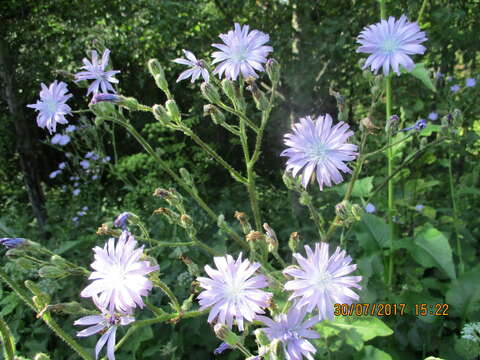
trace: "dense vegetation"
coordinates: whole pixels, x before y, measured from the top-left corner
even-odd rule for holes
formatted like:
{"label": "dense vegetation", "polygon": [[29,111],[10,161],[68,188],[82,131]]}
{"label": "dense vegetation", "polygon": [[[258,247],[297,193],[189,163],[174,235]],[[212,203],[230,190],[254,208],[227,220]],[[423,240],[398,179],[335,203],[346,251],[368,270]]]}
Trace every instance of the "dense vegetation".
{"label": "dense vegetation", "polygon": [[[232,29],[235,21],[270,34],[271,55],[281,65],[281,76],[255,173],[259,212],[278,236],[278,255],[291,265],[293,249],[304,254],[303,247],[326,239],[317,225],[324,221],[332,249],[340,245],[352,257],[362,278],[359,303],[405,304],[405,314],[370,317],[341,316],[315,326],[321,337],[314,341],[317,359],[423,359],[431,355],[444,359],[472,359],[480,355],[480,335],[465,339],[465,326],[480,321],[479,208],[480,95],[479,52],[480,6],[475,0],[386,1],[387,14],[417,20],[427,37],[425,54],[413,58],[422,65],[414,75],[393,76],[392,114],[399,115],[397,124],[386,124],[385,77],[360,69],[366,55],[357,53],[357,36],[365,26],[380,21],[379,1],[221,0],[58,1],[8,0],[0,5],[0,237],[29,239],[85,269],[92,262],[92,247],[103,245],[112,232],[115,217],[125,211],[139,218],[132,231],[158,242],[189,242],[192,235],[185,224],[157,209],[182,209],[195,223],[195,236],[217,253],[237,256],[242,247],[229,236],[225,223],[243,237],[244,228],[234,212],[245,212],[258,231],[248,192],[209,154],[204,153],[193,137],[157,122],[150,112],[104,103],[90,111],[78,112],[68,118],[77,128],[66,146],[52,144],[49,132],[36,126],[36,113],[25,106],[36,102],[42,81],[48,85],[56,79],[69,83],[72,110],[89,109],[85,85],[73,82],[71,76],[80,70],[82,59],[107,48],[111,50],[110,67],[120,71],[117,92],[135,98],[147,107],[165,103],[167,95],[158,87],[147,66],[148,59],[157,58],[181,113],[182,123],[234,168],[246,173],[241,141],[205,115],[200,85],[175,81],[184,67],[171,61],[188,49],[199,58],[211,59],[211,44],[220,42],[218,35]],[[33,360],[37,353],[48,353],[52,359],[78,359],[35,312],[39,310],[12,290],[11,283],[19,285],[28,301],[35,295],[51,306],[47,312],[72,338],[77,330],[72,323],[93,305],[78,294],[88,284],[82,272],[54,273],[49,255],[32,259],[26,253],[1,250],[1,279],[0,295],[0,331],[6,344],[7,323],[14,339],[17,354]],[[349,124],[355,135],[349,140],[370,155],[350,165],[359,171],[345,177],[345,183],[321,190],[312,182],[306,191],[284,176],[285,159],[279,156],[284,147],[283,136],[301,116],[326,114]],[[176,319],[139,327],[115,354],[118,359],[211,359],[219,342],[205,316]],[[148,257],[160,266],[160,277],[187,309],[197,309],[198,276],[205,276],[203,265],[212,263],[212,255],[195,246],[164,247],[148,244]],[[170,299],[156,287],[149,295],[147,307],[135,317],[139,321],[171,312]],[[194,188],[218,217],[217,222],[165,170],[165,166]],[[156,188],[175,188],[182,196],[182,205],[152,196]],[[133,131],[104,119],[109,111],[127,117]],[[249,112],[256,123],[261,122],[261,114],[245,88]],[[255,84],[266,94],[272,94],[272,84],[266,73]],[[78,340],[91,357],[96,341],[93,337]],[[99,155],[86,170],[81,161],[89,151]],[[242,359],[242,352],[226,351],[216,358]],[[149,155],[135,136],[138,131],[154,150]],[[420,119],[427,119],[427,128],[398,131],[414,125]],[[394,207],[387,202],[389,182],[393,185]],[[244,342],[251,351],[256,348],[253,335]],[[51,176],[63,161],[69,164],[61,173]],[[277,271],[282,268],[273,254],[269,257]],[[388,179],[387,162],[394,164],[393,176]],[[425,303],[433,313],[420,314]],[[117,342],[127,332],[122,329],[117,335]],[[385,150],[388,140],[397,145]],[[231,123],[239,120],[225,113]],[[159,167],[156,155],[165,163]],[[105,223],[109,230],[98,230]]]}

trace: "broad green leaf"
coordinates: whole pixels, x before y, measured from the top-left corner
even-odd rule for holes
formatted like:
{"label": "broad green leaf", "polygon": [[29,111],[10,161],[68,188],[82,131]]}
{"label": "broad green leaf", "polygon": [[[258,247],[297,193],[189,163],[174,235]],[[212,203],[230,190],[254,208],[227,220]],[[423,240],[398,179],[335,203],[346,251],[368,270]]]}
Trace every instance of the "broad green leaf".
{"label": "broad green leaf", "polygon": [[480,274],[480,266],[478,266],[464,274],[452,282],[451,286],[446,295],[446,301],[450,306],[449,312],[464,319],[468,318],[473,312],[478,311],[480,304],[480,288],[479,284]]}
{"label": "broad green leaf", "polygon": [[[352,192],[352,196],[355,197],[369,197],[373,188],[373,181],[374,177],[372,175],[371,177],[367,177],[357,180],[354,185]],[[348,184],[344,184],[335,188],[336,192],[343,196],[346,192]]]}
{"label": "broad green leaf", "polygon": [[387,353],[371,345],[366,345],[363,349],[359,355],[354,359],[363,360],[392,360],[392,357]]}
{"label": "broad green leaf", "polygon": [[365,213],[362,217],[361,221],[357,224],[357,228],[356,235],[362,248],[368,252],[366,253],[372,253],[377,250],[389,247],[390,230],[386,222],[381,218],[372,214]]}
{"label": "broad green leaf", "polygon": [[428,267],[436,267],[444,271],[451,279],[455,279],[456,277],[451,248],[447,238],[439,231],[430,225],[420,228],[414,239],[413,245],[414,245],[410,252],[414,259],[423,266]]}
{"label": "broad green leaf", "polygon": [[413,76],[420,80],[426,87],[435,92],[436,92],[436,89],[431,79],[430,78],[429,71],[424,67],[426,66],[422,63],[418,63],[410,73],[406,69],[402,68],[401,72],[404,73],[409,73]]}

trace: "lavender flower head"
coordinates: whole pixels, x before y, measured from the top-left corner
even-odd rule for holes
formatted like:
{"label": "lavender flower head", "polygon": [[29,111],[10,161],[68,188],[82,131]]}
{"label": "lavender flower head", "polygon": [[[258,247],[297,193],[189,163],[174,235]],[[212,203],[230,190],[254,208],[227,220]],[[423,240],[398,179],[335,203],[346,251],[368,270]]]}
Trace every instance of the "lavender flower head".
{"label": "lavender flower head", "polygon": [[132,235],[127,231],[123,231],[116,244],[114,238],[110,238],[103,248],[97,247],[93,248],[95,260],[91,265],[94,270],[88,278],[94,281],[81,292],[81,297],[90,297],[99,296],[99,303],[102,308],[106,308],[112,313],[115,309],[121,312],[127,312],[133,309],[137,306],[142,307],[144,306],[141,296],[146,296],[152,288],[152,282],[147,279],[146,275],[159,269],[159,266],[151,266],[148,261],[140,261],[140,258],[143,254],[143,246],[139,248],[135,249],[137,243]]}
{"label": "lavender flower head", "polygon": [[53,145],[57,145],[64,146],[70,142],[70,138],[68,135],[64,135],[56,133],[51,139],[51,142]]}
{"label": "lavender flower head", "polygon": [[74,132],[76,130],[76,126],[74,125],[71,125],[67,126],[67,127],[65,131],[68,133]]}
{"label": "lavender flower head", "polygon": [[107,66],[108,66],[110,50],[106,49],[103,54],[101,60],[98,59],[98,54],[94,49],[92,52],[92,60],[90,61],[86,58],[83,59],[84,66],[81,68],[85,70],[75,74],[75,79],[77,82],[85,80],[94,80],[88,88],[87,96],[91,93],[95,94],[99,93],[100,86],[103,94],[110,92],[115,93],[115,91],[111,84],[112,83],[118,83],[118,80],[114,76],[121,71],[111,70],[106,70]]}
{"label": "lavender flower head", "polygon": [[120,227],[125,230],[126,230],[127,220],[130,215],[130,213],[126,212],[124,212],[117,216],[117,217],[114,221],[114,223],[113,223],[115,227]]}
{"label": "lavender flower head", "polygon": [[266,62],[268,54],[273,51],[273,47],[263,45],[269,41],[269,35],[257,30],[252,30],[250,33],[248,25],[241,26],[235,22],[234,30],[230,30],[227,34],[218,35],[225,44],[212,44],[212,46],[220,50],[212,53],[213,60],[212,64],[221,63],[214,69],[214,74],[218,74],[220,79],[224,73],[225,77],[232,80],[236,80],[240,72],[244,78],[249,77],[258,77],[255,70],[263,72],[264,68],[262,64]]}
{"label": "lavender flower head", "polygon": [[37,104],[28,104],[27,107],[32,108],[39,112],[37,119],[37,125],[42,128],[47,128],[50,134],[55,133],[57,124],[67,124],[68,122],[65,118],[66,115],[71,115],[71,107],[65,103],[72,95],[68,93],[67,84],[63,82],[58,82],[56,80],[47,87],[43,82],[41,85],[42,89],[40,92],[40,100],[37,100]]}
{"label": "lavender flower head", "polygon": [[434,112],[432,112],[428,115],[428,119],[432,121],[436,121],[438,118],[438,113]]}
{"label": "lavender flower head", "polygon": [[349,128],[348,124],[341,122],[332,127],[332,118],[328,113],[325,116],[319,116],[315,121],[309,116],[304,118],[300,118],[300,122],[293,125],[292,129],[294,133],[289,133],[284,136],[284,143],[289,147],[280,154],[288,157],[286,170],[291,171],[294,178],[298,173],[302,172],[302,184],[306,188],[313,174],[315,174],[321,191],[324,186],[332,186],[332,180],[336,185],[344,180],[339,170],[345,173],[351,173],[351,170],[346,166],[344,162],[354,160],[358,154],[356,145],[346,143],[347,139],[354,134]]}
{"label": "lavender flower head", "polygon": [[213,258],[218,271],[206,265],[205,270],[209,277],[198,277],[197,279],[204,290],[198,297],[200,305],[200,310],[211,308],[208,318],[209,323],[216,321],[231,328],[235,318],[239,330],[244,331],[244,319],[252,322],[256,315],[265,313],[262,309],[268,306],[271,298],[273,294],[260,290],[268,285],[267,278],[263,275],[252,276],[260,267],[259,263],[251,263],[247,259],[242,261],[242,255],[241,252],[236,262],[231,255]]}
{"label": "lavender flower head", "polygon": [[374,213],[376,211],[376,207],[371,203],[368,203],[364,208],[367,213]]}
{"label": "lavender flower head", "polygon": [[23,238],[0,238],[0,245],[2,245],[9,249],[17,248],[25,244],[26,240]]}
{"label": "lavender flower head", "polygon": [[[74,322],[74,325],[81,326],[90,326],[76,333],[78,337],[87,337],[102,332],[102,335],[98,341],[95,348],[95,357],[98,359],[99,354],[106,343],[107,345],[107,356],[109,360],[115,360],[114,351],[115,351],[116,333],[118,326],[125,326],[135,321],[131,314],[119,313],[112,314],[103,309],[102,310],[102,315],[91,315],[83,317]],[[93,301],[98,303],[98,299]]]}
{"label": "lavender flower head", "polygon": [[286,360],[302,360],[304,355],[308,360],[314,360],[312,354],[316,354],[316,349],[307,339],[313,339],[321,337],[316,331],[309,329],[318,322],[317,316],[304,321],[305,313],[300,307],[294,306],[285,314],[278,315],[274,320],[264,316],[259,316],[256,318],[264,323],[269,327],[260,329],[264,331],[268,338],[272,341],[278,339],[282,343]]}
{"label": "lavender flower head", "polygon": [[376,74],[380,68],[383,68],[383,74],[388,75],[391,67],[396,74],[400,75],[400,66],[404,67],[407,71],[412,71],[415,65],[409,55],[418,54],[423,54],[426,49],[421,43],[427,40],[424,32],[422,32],[416,22],[408,22],[407,18],[404,14],[397,20],[390,16],[388,20],[384,19],[378,23],[365,27],[360,34],[357,41],[361,46],[357,50],[357,52],[372,54],[367,59],[362,69],[370,67]]}
{"label": "lavender flower head", "polygon": [[356,265],[351,263],[352,259],[350,256],[346,256],[346,252],[338,247],[334,253],[329,258],[329,244],[325,243],[316,243],[314,252],[307,244],[305,248],[307,256],[306,258],[298,253],[293,255],[301,268],[291,267],[286,268],[282,273],[291,276],[295,279],[287,282],[284,287],[286,291],[293,291],[289,300],[297,299],[298,301],[295,306],[300,307],[305,306],[304,311],[311,312],[317,307],[319,314],[319,319],[333,319],[333,304],[338,303],[345,304],[349,304],[359,299],[358,295],[349,288],[353,287],[361,289],[361,287],[358,283],[362,280],[362,276],[344,276],[356,270]]}
{"label": "lavender flower head", "polygon": [[182,58],[178,58],[173,60],[173,62],[184,65],[188,66],[191,68],[182,72],[177,79],[177,83],[187,78],[191,77],[191,83],[194,83],[201,75],[205,82],[209,82],[209,73],[203,60],[198,60],[193,53],[187,50],[182,50],[186,58],[186,59]]}
{"label": "lavender flower head", "polygon": [[104,93],[95,93],[90,102],[90,105],[94,105],[100,102],[107,102],[116,103],[120,101],[120,97],[114,94]]}
{"label": "lavender flower head", "polygon": [[454,93],[458,92],[460,90],[460,86],[457,84],[453,85],[450,88],[450,90]]}
{"label": "lavender flower head", "polygon": [[49,174],[49,178],[52,179],[59,175],[59,173],[60,175],[62,171],[60,170],[56,170],[54,171]]}
{"label": "lavender flower head", "polygon": [[423,130],[427,125],[426,120],[424,119],[419,119],[415,124],[411,126],[400,130],[401,131],[409,131],[414,129],[418,131]]}

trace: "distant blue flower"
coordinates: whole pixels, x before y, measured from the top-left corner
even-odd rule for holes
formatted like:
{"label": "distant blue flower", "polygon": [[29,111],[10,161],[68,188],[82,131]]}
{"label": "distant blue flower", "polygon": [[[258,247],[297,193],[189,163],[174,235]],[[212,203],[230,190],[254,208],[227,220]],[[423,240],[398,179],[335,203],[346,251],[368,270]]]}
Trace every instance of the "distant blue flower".
{"label": "distant blue flower", "polygon": [[130,213],[126,212],[124,212],[117,216],[117,217],[114,221],[114,223],[113,223],[115,227],[119,227],[125,230],[127,226],[126,225],[127,220],[130,215]]}
{"label": "distant blue flower", "polygon": [[59,162],[58,169],[59,169],[61,170],[65,168],[67,164],[65,163],[67,162],[61,162],[60,164]]}
{"label": "distant blue flower", "polygon": [[73,188],[74,186],[75,188],[79,186],[79,182],[74,182],[73,184]]}
{"label": "distant blue flower", "polygon": [[84,211],[88,211],[89,207],[87,206],[85,206],[81,209]]}
{"label": "distant blue flower", "polygon": [[424,210],[424,205],[420,204],[419,204],[415,206],[415,210],[419,212],[422,212],[423,208]]}
{"label": "distant blue flower", "polygon": [[74,125],[70,125],[64,130],[68,133],[74,132],[76,130],[76,126]]}
{"label": "distant blue flower", "polygon": [[56,170],[54,171],[49,174],[49,178],[52,179],[59,175],[61,172],[61,170]]}
{"label": "distant blue flower", "polygon": [[72,192],[73,196],[78,196],[80,193],[81,192],[80,189],[74,189]]}
{"label": "distant blue flower", "polygon": [[264,68],[262,64],[266,62],[268,54],[273,51],[273,47],[264,45],[269,41],[269,35],[257,30],[249,31],[249,25],[242,26],[236,22],[233,30],[229,30],[227,34],[218,35],[225,44],[212,44],[212,46],[220,50],[212,53],[213,60],[212,64],[221,63],[214,69],[214,74],[218,74],[220,79],[224,73],[225,77],[231,80],[236,80],[240,73],[244,78],[251,77],[258,77],[256,71],[264,72]]}
{"label": "distant blue flower", "polygon": [[178,58],[173,60],[173,62],[184,65],[188,66],[191,68],[182,72],[179,76],[176,82],[178,82],[191,77],[191,83],[194,83],[201,75],[205,82],[209,82],[209,73],[203,60],[198,60],[193,53],[187,50],[182,50],[186,58]]}
{"label": "distant blue flower", "polygon": [[98,175],[93,175],[91,179],[93,180],[97,180],[98,179]]}
{"label": "distant blue flower", "polygon": [[76,223],[77,222],[79,221],[79,218],[76,216],[72,218],[72,221]]}
{"label": "distant blue flower", "polygon": [[423,119],[419,119],[414,125],[400,130],[401,131],[409,131],[413,129],[419,131],[425,128],[426,126],[427,125],[425,120]]}
{"label": "distant blue flower", "polygon": [[476,84],[476,79],[474,78],[467,78],[466,81],[466,85],[464,86],[469,87],[474,87]]}
{"label": "distant blue flower", "polygon": [[86,214],[86,212],[82,210],[83,211],[78,211],[77,214],[79,217],[87,215]]}
{"label": "distant blue flower", "polygon": [[87,159],[93,158],[91,157],[96,153],[92,151],[89,152],[87,152],[87,154],[85,156],[86,160]]}
{"label": "distant blue flower", "polygon": [[120,97],[114,94],[104,93],[98,93],[93,96],[90,102],[90,105],[94,105],[100,102],[109,102],[116,103],[120,101]]}
{"label": "distant blue flower", "polygon": [[26,240],[23,238],[0,238],[0,244],[4,246],[8,249],[18,248],[24,244],[25,244]]}
{"label": "distant blue flower", "polygon": [[436,121],[438,118],[438,114],[436,112],[432,112],[428,115],[428,119],[432,121]]}
{"label": "distant blue flower", "polygon": [[284,137],[284,144],[289,147],[279,155],[288,157],[286,166],[286,170],[292,172],[293,177],[302,172],[302,185],[306,188],[312,177],[316,178],[321,191],[324,186],[332,186],[332,182],[338,184],[342,182],[343,178],[340,172],[347,173],[351,173],[351,171],[345,163],[353,160],[358,156],[357,145],[347,143],[348,138],[355,134],[349,129],[349,125],[342,121],[334,125],[331,115],[327,114],[314,119],[310,116],[299,119],[300,121],[292,126],[292,133],[287,133]]}
{"label": "distant blue flower", "polygon": [[450,90],[454,93],[455,93],[459,91],[460,90],[460,86],[457,84],[456,84],[452,86],[451,85]]}
{"label": "distant blue flower", "polygon": [[83,169],[88,169],[90,166],[90,164],[88,160],[84,160],[80,161],[80,164]]}
{"label": "distant blue flower", "polygon": [[224,342],[222,342],[214,351],[214,355],[218,355],[224,352],[224,351],[232,348],[231,346]]}
{"label": "distant blue flower", "polygon": [[118,83],[118,80],[114,76],[121,71],[110,70],[106,70],[107,66],[108,66],[110,50],[107,48],[104,52],[101,60],[98,59],[98,54],[94,49],[92,52],[92,60],[90,61],[86,58],[83,59],[84,66],[81,68],[85,70],[74,75],[77,82],[84,80],[95,80],[90,85],[88,89],[87,96],[91,93],[95,94],[99,93],[100,86],[103,93],[107,93],[110,92],[115,93],[115,91],[111,84],[112,83]]}
{"label": "distant blue flower", "polygon": [[67,124],[68,122],[65,118],[66,115],[71,115],[71,108],[65,103],[72,95],[68,93],[67,84],[63,82],[58,83],[56,79],[48,88],[43,82],[41,85],[42,89],[40,93],[40,100],[37,100],[37,104],[28,104],[27,107],[32,108],[39,112],[37,119],[37,125],[42,128],[46,128],[49,130],[50,134],[56,131],[56,127],[57,123],[62,124]]}
{"label": "distant blue flower", "polygon": [[367,213],[374,213],[376,211],[376,207],[373,204],[369,203],[368,203],[364,208]]}
{"label": "distant blue flower", "polygon": [[444,75],[444,74],[439,71],[434,74],[435,79],[439,79],[445,76]]}
{"label": "distant blue flower", "polygon": [[111,157],[109,156],[107,156],[102,159],[102,163],[106,163],[111,161]]}
{"label": "distant blue flower", "polygon": [[357,50],[357,52],[372,54],[367,59],[362,69],[370,67],[376,74],[381,67],[385,75],[388,75],[391,67],[396,74],[400,76],[400,66],[404,67],[407,71],[412,71],[415,65],[409,55],[418,54],[423,54],[426,49],[421,43],[427,40],[424,32],[420,30],[419,25],[415,22],[408,22],[407,17],[403,15],[397,20],[390,16],[388,20],[384,19],[378,23],[365,27],[360,34],[357,41],[361,46]]}
{"label": "distant blue flower", "polygon": [[69,143],[70,142],[70,138],[68,135],[56,134],[51,138],[51,143],[55,145],[59,144],[57,145],[63,146]]}

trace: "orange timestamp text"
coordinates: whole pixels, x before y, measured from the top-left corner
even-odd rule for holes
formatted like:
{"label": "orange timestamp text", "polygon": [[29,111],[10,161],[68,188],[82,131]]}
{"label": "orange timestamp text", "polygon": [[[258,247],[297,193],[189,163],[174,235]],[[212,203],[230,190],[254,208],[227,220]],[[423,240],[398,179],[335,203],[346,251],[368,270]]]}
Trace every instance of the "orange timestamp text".
{"label": "orange timestamp text", "polygon": [[403,303],[396,304],[384,303],[364,303],[342,304],[336,303],[334,306],[334,316],[378,316],[380,317],[385,316],[413,314],[416,316],[448,316],[449,304],[428,304],[424,303],[420,304],[414,304],[412,312],[406,312],[407,305]]}

